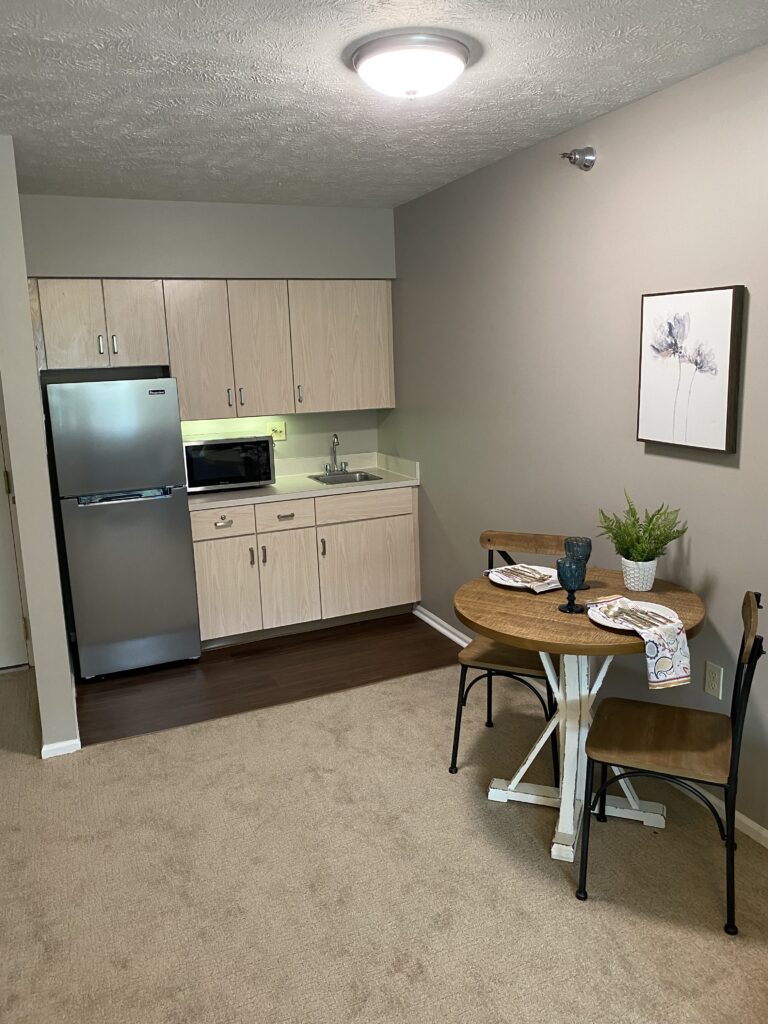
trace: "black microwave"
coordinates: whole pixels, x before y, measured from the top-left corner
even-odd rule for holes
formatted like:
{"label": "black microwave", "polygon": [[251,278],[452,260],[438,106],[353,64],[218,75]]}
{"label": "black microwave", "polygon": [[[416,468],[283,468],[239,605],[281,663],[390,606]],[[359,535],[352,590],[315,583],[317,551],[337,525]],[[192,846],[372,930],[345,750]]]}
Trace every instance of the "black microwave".
{"label": "black microwave", "polygon": [[274,444],[272,436],[184,442],[184,446],[187,486],[189,492],[213,491],[266,486],[275,483]]}

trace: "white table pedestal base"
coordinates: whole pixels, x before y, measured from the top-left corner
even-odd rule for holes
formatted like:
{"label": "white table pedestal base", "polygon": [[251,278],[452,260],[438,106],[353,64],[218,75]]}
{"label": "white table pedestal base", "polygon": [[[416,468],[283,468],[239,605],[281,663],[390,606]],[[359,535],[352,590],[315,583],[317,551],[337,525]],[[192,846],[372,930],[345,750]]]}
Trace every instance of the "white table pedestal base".
{"label": "white table pedestal base", "polygon": [[[561,655],[560,679],[555,672],[550,655],[542,652],[541,658],[557,703],[557,709],[511,780],[493,778],[488,791],[488,799],[499,802],[517,801],[558,808],[559,814],[551,851],[552,859],[573,862],[580,830],[586,765],[585,741],[591,718],[591,704],[604,679],[612,658],[605,659],[593,683],[590,682],[590,658],[583,655]],[[624,797],[609,795],[606,800],[606,815],[639,821],[648,826],[664,828],[666,811],[663,804],[640,800],[627,779],[619,781]],[[522,782],[523,778],[555,728],[559,728],[561,784],[559,788]]]}

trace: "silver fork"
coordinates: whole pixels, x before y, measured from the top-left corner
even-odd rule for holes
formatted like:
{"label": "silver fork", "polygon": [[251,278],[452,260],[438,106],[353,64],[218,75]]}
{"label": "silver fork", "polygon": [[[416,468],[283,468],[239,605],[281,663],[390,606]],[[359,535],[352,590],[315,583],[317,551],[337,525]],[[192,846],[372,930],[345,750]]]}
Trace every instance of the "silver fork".
{"label": "silver fork", "polygon": [[507,566],[501,571],[505,574],[533,582],[543,582],[549,580],[549,576],[527,567]]}
{"label": "silver fork", "polygon": [[645,619],[650,623],[656,625],[667,625],[672,624],[674,620],[648,609],[632,608],[631,611],[638,616]]}

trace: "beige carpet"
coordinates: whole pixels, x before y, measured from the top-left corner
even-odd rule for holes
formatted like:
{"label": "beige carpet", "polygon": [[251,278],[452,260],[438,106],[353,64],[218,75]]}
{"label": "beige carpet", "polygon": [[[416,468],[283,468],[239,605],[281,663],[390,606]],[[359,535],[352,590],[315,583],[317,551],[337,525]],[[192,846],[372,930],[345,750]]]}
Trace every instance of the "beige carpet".
{"label": "beige carpet", "polygon": [[456,674],[445,670],[89,749],[44,763],[31,755],[38,740],[28,725],[32,695],[27,677],[0,677],[0,821],[1,835],[0,1019],[6,1024],[333,1024],[344,1022],[515,1024],[764,1021],[768,1013],[768,852],[744,837],[739,840],[739,938],[723,934],[722,849],[705,812],[683,796],[669,795],[670,822],[665,833],[616,820],[595,828],[590,901],[583,906],[573,898],[575,868],[548,858],[555,812],[525,805],[488,803],[483,790],[492,774],[504,774],[539,725],[530,702],[499,685],[498,728],[482,728],[482,693],[468,711],[460,774],[447,774]]}

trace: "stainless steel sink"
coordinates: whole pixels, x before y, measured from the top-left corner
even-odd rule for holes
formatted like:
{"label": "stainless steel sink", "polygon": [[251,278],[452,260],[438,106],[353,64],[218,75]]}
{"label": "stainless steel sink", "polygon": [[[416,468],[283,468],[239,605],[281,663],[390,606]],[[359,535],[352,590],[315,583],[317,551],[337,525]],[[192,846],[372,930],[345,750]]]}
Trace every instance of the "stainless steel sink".
{"label": "stainless steel sink", "polygon": [[366,471],[342,471],[318,474],[309,476],[310,479],[329,485],[354,483],[381,480],[382,478]]}

